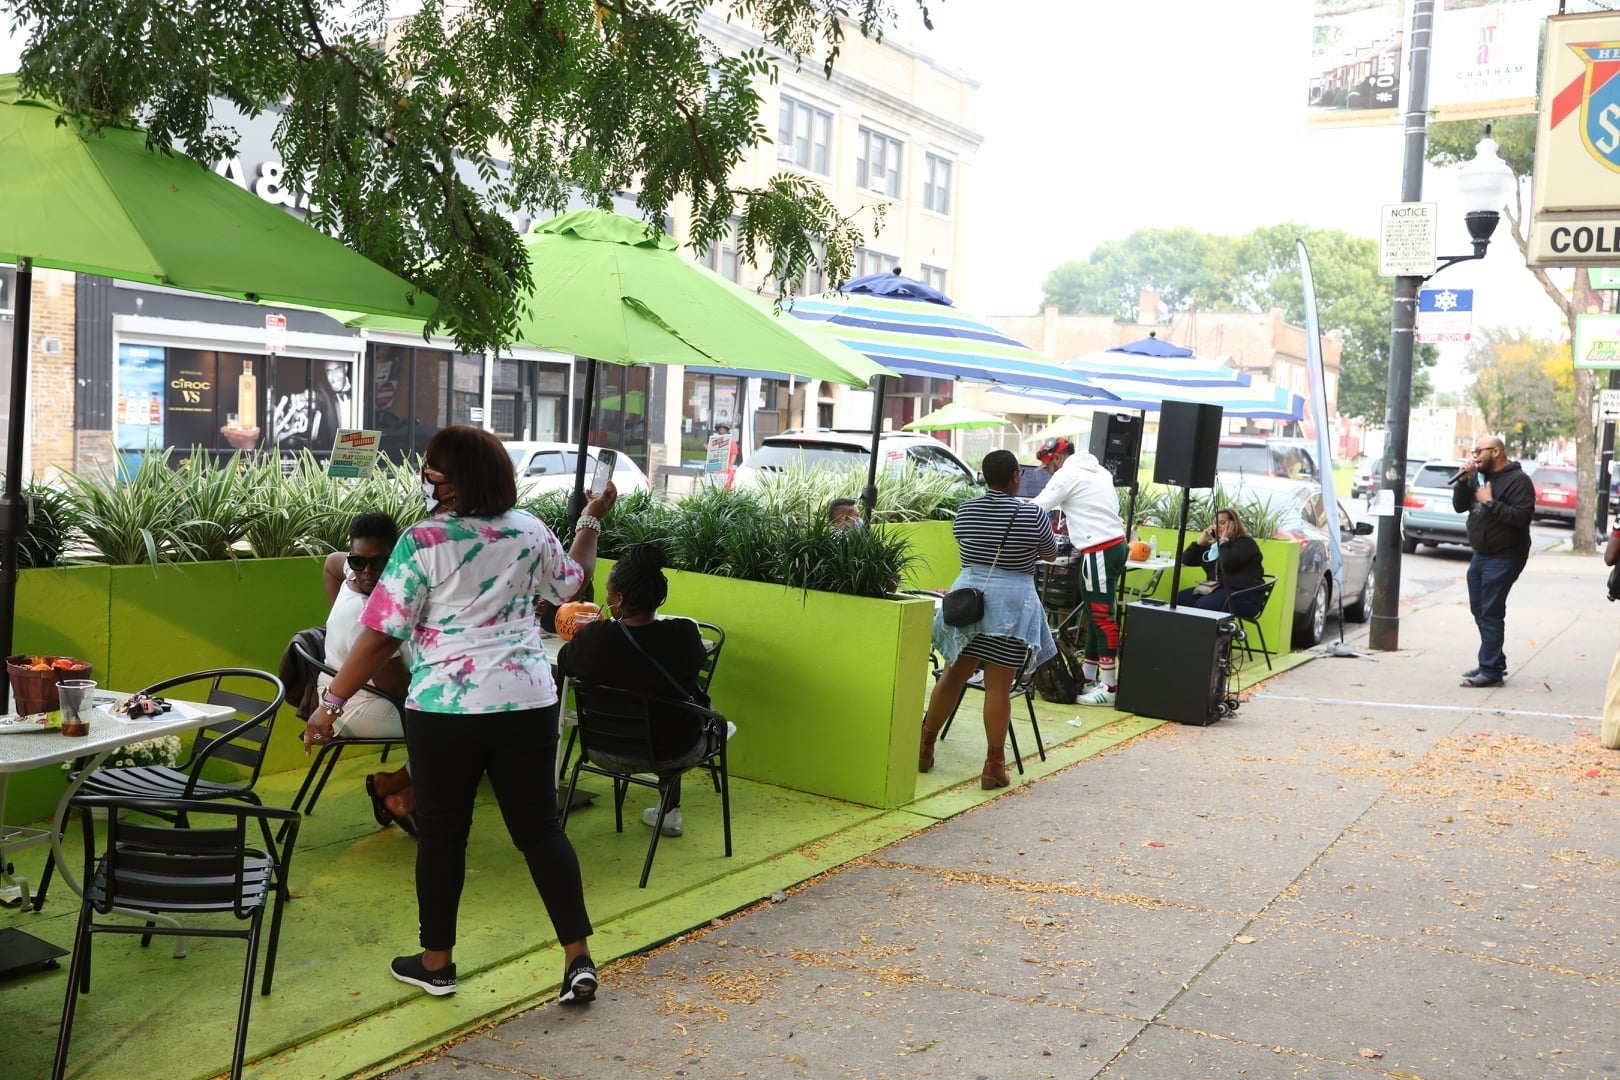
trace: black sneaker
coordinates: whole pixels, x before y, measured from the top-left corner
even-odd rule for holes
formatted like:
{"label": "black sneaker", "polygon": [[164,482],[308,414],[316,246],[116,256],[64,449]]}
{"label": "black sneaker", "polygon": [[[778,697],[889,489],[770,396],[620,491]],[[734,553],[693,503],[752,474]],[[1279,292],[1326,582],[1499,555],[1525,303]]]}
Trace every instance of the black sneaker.
{"label": "black sneaker", "polygon": [[453,962],[440,969],[430,971],[424,967],[421,954],[394,958],[391,964],[391,973],[398,981],[419,987],[431,995],[442,996],[454,994],[457,989],[456,970]]}
{"label": "black sneaker", "polygon": [[559,1002],[564,1005],[581,1005],[593,1001],[599,984],[597,972],[589,955],[581,955],[568,966],[563,982]]}

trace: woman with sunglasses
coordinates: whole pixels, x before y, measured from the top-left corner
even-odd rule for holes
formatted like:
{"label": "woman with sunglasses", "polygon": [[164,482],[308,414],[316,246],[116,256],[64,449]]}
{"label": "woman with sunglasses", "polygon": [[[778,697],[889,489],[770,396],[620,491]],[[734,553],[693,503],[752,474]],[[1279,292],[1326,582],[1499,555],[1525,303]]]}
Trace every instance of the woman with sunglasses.
{"label": "woman with sunglasses", "polygon": [[[390,558],[400,534],[395,520],[386,513],[361,513],[352,519],[349,530],[349,551],[332,553],[325,559],[323,578],[332,606],[326,625],[326,664],[333,668],[342,668],[361,630],[359,617]],[[394,704],[363,687],[332,726],[335,736],[405,740],[400,713]],[[416,835],[409,765],[396,770],[367,775],[366,786],[378,824],[385,827],[397,821],[408,835]],[[407,695],[410,678],[406,665],[397,654],[386,661],[367,684],[399,700]],[[329,691],[332,677],[322,674],[317,687],[322,695]]]}
{"label": "woman with sunglasses", "polygon": [[560,604],[578,595],[594,573],[599,529],[617,496],[612,483],[585,505],[568,551],[539,519],[516,508],[516,480],[510,457],[493,433],[457,424],[434,433],[425,450],[421,478],[429,516],[406,530],[362,614],[360,636],[311,721],[306,738],[326,739],[364,682],[406,640],[411,671],[407,729],[419,837],[416,868],[420,952],[393,960],[392,977],[439,997],[457,992],[453,955],[468,843],[480,783],[486,774],[512,842],[521,851],[564,953],[563,1005],[593,1001],[598,977],[586,944],[591,930],[576,853],[560,825],[555,791],[559,700],[535,614],[535,596]]}

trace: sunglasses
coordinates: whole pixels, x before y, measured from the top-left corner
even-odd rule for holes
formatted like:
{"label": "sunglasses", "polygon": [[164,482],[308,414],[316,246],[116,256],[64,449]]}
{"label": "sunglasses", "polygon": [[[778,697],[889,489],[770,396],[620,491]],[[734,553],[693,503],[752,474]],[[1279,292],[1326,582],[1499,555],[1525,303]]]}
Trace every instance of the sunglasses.
{"label": "sunglasses", "polygon": [[381,554],[368,557],[363,555],[349,554],[346,560],[348,567],[357,573],[362,572],[369,566],[374,572],[381,573],[386,566],[390,558],[390,554]]}

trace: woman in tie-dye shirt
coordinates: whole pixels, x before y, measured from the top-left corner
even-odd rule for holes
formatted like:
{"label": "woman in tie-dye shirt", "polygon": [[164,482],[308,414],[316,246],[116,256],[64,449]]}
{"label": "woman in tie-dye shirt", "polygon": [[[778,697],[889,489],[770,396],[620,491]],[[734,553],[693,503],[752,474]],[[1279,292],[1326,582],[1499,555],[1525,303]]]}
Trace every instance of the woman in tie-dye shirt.
{"label": "woman in tie-dye shirt", "polygon": [[515,507],[516,491],[512,463],[496,436],[476,428],[454,425],[437,432],[426,448],[421,479],[430,514],[402,535],[360,619],[365,627],[305,734],[312,742],[331,738],[331,722],[371,673],[402,641],[411,672],[406,731],[412,764],[419,840],[416,871],[422,953],[394,959],[393,977],[439,995],[455,992],[454,940],[475,796],[486,773],[514,843],[523,853],[568,962],[560,1000],[569,1005],[594,998],[597,975],[585,944],[590,933],[577,858],[559,822],[555,791],[558,697],[534,612],[534,597],[564,603],[579,593],[594,571],[599,523],[617,498],[612,485],[588,503],[567,553],[545,524]]}

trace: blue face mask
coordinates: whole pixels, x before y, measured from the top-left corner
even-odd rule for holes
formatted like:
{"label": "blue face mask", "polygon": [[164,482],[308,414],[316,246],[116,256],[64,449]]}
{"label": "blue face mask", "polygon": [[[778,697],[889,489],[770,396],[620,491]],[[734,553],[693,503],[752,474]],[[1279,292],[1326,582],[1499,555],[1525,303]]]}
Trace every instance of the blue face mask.
{"label": "blue face mask", "polygon": [[1202,556],[1203,562],[1210,563],[1217,561],[1219,554],[1219,543],[1212,543],[1206,552]]}

